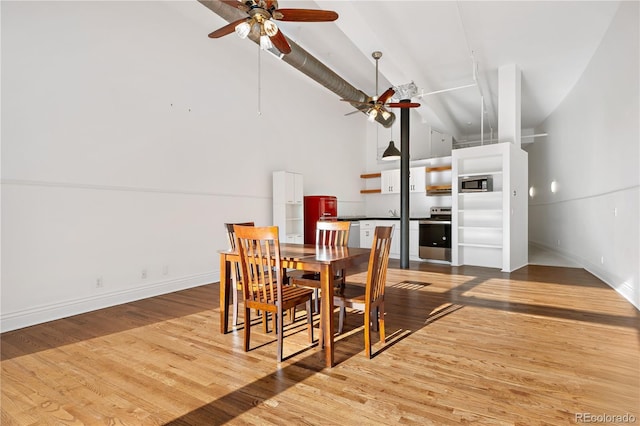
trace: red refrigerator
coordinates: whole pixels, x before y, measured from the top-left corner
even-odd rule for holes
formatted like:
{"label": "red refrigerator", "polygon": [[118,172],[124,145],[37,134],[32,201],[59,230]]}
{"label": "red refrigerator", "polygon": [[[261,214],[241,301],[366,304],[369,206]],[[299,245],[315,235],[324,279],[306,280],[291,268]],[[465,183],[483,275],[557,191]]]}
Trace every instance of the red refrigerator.
{"label": "red refrigerator", "polygon": [[326,217],[337,217],[337,197],[333,196],[315,195],[313,196],[304,196],[304,244],[315,244],[315,234],[316,224],[319,219]]}

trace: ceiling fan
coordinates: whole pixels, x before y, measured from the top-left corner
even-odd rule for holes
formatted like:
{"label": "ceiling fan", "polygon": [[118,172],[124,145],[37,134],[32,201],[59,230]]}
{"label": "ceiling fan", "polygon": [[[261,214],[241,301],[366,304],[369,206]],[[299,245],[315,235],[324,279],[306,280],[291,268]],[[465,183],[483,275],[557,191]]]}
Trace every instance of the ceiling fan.
{"label": "ceiling fan", "polygon": [[264,49],[269,49],[274,46],[283,54],[291,53],[291,48],[286,39],[273,20],[304,22],[327,22],[334,21],[339,17],[335,11],[304,9],[279,9],[277,0],[248,0],[244,1],[234,0],[222,0],[223,3],[246,12],[248,16],[230,23],[209,34],[209,38],[219,38],[235,31],[241,38],[245,38],[251,33],[260,37],[260,46]]}
{"label": "ceiling fan", "polygon": [[341,101],[349,102],[354,105],[358,105],[358,111],[354,111],[345,115],[350,115],[365,110],[369,121],[374,121],[379,113],[386,121],[392,114],[385,108],[412,108],[419,107],[420,103],[405,102],[387,103],[395,93],[395,89],[391,88],[387,89],[382,95],[377,96],[378,86],[378,62],[382,55],[382,52],[374,51],[372,55],[376,62],[376,96],[369,98],[365,101],[360,101],[345,99],[341,99]]}

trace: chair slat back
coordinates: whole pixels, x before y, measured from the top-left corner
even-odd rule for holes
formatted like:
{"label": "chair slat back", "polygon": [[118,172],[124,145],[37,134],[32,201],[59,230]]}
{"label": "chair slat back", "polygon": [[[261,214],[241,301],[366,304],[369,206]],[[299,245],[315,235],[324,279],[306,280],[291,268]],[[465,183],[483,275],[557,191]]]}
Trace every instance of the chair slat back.
{"label": "chair slat back", "polygon": [[387,270],[389,258],[391,241],[393,231],[393,227],[376,227],[374,233],[371,253],[369,261],[366,289],[366,300],[373,303],[384,296]]}
{"label": "chair slat back", "polygon": [[316,225],[316,245],[321,246],[329,246],[334,247],[347,246],[350,228],[350,221],[318,221]]}
{"label": "chair slat back", "polygon": [[244,287],[245,299],[260,302],[273,302],[277,300],[282,300],[282,273],[280,257],[280,248],[278,230],[278,226],[262,227],[235,225],[236,244],[241,260],[241,274]]}
{"label": "chair slat back", "polygon": [[225,223],[225,228],[227,232],[227,236],[229,244],[229,247],[232,251],[236,249],[236,238],[235,234],[234,225],[247,226],[254,226],[254,222],[243,222],[241,223]]}

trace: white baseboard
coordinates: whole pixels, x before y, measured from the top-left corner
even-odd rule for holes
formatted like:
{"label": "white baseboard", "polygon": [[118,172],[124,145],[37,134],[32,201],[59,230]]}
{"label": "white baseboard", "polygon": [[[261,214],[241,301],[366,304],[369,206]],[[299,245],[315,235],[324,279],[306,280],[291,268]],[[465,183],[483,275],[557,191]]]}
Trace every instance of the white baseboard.
{"label": "white baseboard", "polygon": [[587,271],[595,276],[604,282],[612,288],[639,310],[640,310],[640,302],[635,296],[633,287],[622,278],[604,269],[600,266],[592,263],[580,257],[545,244],[529,241],[530,244],[557,254],[570,260],[578,264]]}
{"label": "white baseboard", "polygon": [[138,300],[156,296],[219,281],[219,271],[205,273],[155,282],[145,286],[111,292],[98,295],[55,303],[17,311],[0,314],[0,333],[50,321]]}

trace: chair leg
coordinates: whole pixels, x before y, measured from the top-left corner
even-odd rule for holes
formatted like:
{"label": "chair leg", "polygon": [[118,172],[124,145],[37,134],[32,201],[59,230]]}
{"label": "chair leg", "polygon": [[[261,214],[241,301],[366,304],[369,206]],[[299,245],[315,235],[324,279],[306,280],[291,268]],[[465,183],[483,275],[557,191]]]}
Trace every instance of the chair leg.
{"label": "chair leg", "polygon": [[279,308],[277,313],[273,313],[274,321],[274,325],[277,336],[277,357],[279,363],[283,361],[283,319],[283,311]]}
{"label": "chair leg", "polygon": [[373,331],[378,331],[378,324],[379,310],[377,306],[376,306],[374,311],[371,313],[372,315],[370,319],[372,323]]}
{"label": "chair leg", "polygon": [[342,306],[340,307],[339,322],[339,331],[338,329],[339,334],[342,334],[343,333],[344,323],[346,315],[346,307]]}
{"label": "chair leg", "polygon": [[313,313],[317,314],[320,312],[319,309],[319,289],[314,289],[314,300],[315,298],[314,307],[314,311]]}
{"label": "chair leg", "polygon": [[250,334],[251,324],[251,309],[245,308],[244,330],[244,348],[245,352],[249,351]]}
{"label": "chair leg", "polygon": [[365,311],[364,320],[364,338],[365,352],[367,357],[371,359],[371,327],[370,318],[371,314],[367,315]]}
{"label": "chair leg", "polygon": [[314,342],[313,333],[313,315],[311,310],[312,304],[312,302],[311,297],[306,303],[307,317],[308,331],[310,344]]}
{"label": "chair leg", "polygon": [[378,323],[379,321],[380,341],[385,344],[385,330],[384,315],[385,311],[384,307],[384,303],[383,301],[380,305]]}
{"label": "chair leg", "polygon": [[239,305],[238,296],[238,292],[236,287],[234,285],[233,296],[233,325],[236,326],[238,325],[238,312],[239,308],[238,303]]}

